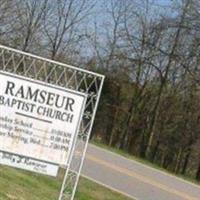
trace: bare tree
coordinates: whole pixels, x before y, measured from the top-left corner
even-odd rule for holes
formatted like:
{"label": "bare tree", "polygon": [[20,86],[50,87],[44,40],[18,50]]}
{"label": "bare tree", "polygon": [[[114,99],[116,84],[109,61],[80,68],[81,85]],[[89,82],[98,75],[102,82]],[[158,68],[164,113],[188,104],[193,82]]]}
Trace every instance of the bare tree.
{"label": "bare tree", "polygon": [[161,97],[164,90],[165,85],[171,68],[174,60],[174,56],[175,56],[177,52],[177,48],[179,44],[181,37],[181,33],[183,25],[184,25],[187,12],[190,5],[190,0],[187,0],[183,5],[181,16],[180,15],[180,20],[178,24],[177,29],[172,37],[173,37],[173,40],[170,45],[170,49],[168,59],[168,61],[167,61],[164,69],[164,73],[161,78],[161,83],[158,92],[157,100],[156,101],[153,109],[152,118],[150,125],[149,132],[150,134],[147,149],[146,154],[147,156],[150,152],[156,130],[156,123],[159,113],[159,108],[161,101]]}
{"label": "bare tree", "polygon": [[81,28],[81,23],[90,13],[94,5],[90,0],[57,0],[55,1],[50,1],[51,5],[47,11],[45,16],[44,29],[45,34],[47,38],[46,44],[47,44],[51,59],[58,59],[59,55],[60,54],[64,54],[64,51],[66,54],[66,50],[70,47],[70,45],[76,44],[82,39],[83,33],[78,32],[78,29],[80,32]]}
{"label": "bare tree", "polygon": [[[42,26],[42,22],[44,19],[45,10],[47,7],[48,0],[43,0],[39,1],[35,0],[30,1],[28,0],[19,0],[15,5],[15,9],[13,14],[17,17],[13,20],[12,25],[13,32],[12,37],[13,42],[12,43],[13,46],[17,46],[17,48],[21,48],[24,51],[29,51],[31,47],[33,50],[33,46],[37,46],[42,39],[42,34],[41,36],[42,30],[41,31]],[[37,45],[34,44],[37,43]]]}
{"label": "bare tree", "polygon": [[2,0],[0,6],[0,27],[1,25],[0,34],[1,40],[2,42],[3,38],[6,34],[10,34],[13,31],[12,26],[12,22],[15,17],[16,19],[16,16],[12,13],[16,10],[14,9],[15,7],[17,2],[10,0]]}

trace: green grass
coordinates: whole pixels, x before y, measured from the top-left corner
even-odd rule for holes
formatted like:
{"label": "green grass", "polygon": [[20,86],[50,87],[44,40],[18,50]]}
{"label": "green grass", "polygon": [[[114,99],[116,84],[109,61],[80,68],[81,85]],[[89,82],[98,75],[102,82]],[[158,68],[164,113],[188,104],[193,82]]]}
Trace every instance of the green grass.
{"label": "green grass", "polygon": [[145,159],[140,158],[130,154],[122,150],[112,147],[109,146],[99,141],[95,140],[94,139],[91,143],[97,146],[112,152],[122,156],[131,160],[133,160],[141,163],[142,164],[149,166],[153,168],[164,172],[170,174],[168,175],[173,175],[182,179],[198,185],[200,185],[200,182],[196,181],[193,177],[185,175],[176,174],[161,167],[157,164],[151,162]]}
{"label": "green grass", "polygon": [[[57,200],[58,195],[61,184],[61,178],[53,178],[46,176],[36,174],[2,166],[0,166],[0,200]],[[75,200],[130,200],[130,199],[110,190],[88,180],[84,178],[81,178],[75,198]]]}
{"label": "green grass", "polygon": [[131,199],[121,195],[117,193],[103,187],[86,179],[84,179],[82,178],[79,185],[77,194],[75,199],[78,200],[131,200]]}

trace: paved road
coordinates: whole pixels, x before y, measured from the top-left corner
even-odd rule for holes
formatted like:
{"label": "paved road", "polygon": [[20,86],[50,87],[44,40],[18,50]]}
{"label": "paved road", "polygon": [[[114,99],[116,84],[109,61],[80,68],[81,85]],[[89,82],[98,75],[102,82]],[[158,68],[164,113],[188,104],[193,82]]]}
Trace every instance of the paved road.
{"label": "paved road", "polygon": [[82,175],[87,177],[122,193],[136,200],[200,200],[200,187],[194,184],[185,181],[168,174],[149,167],[135,161],[129,160],[118,155],[110,152],[106,150],[100,148],[93,145],[89,145],[86,158],[83,169]]}

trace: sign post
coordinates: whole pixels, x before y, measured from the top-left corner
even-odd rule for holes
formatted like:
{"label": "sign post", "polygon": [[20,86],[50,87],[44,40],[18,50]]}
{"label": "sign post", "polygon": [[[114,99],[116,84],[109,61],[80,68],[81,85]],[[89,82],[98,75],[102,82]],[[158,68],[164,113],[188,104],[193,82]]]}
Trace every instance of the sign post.
{"label": "sign post", "polygon": [[31,171],[56,177],[60,166],[66,171],[60,193],[59,200],[73,200],[84,159],[92,127],[104,80],[104,76],[78,68],[60,63],[16,50],[0,45],[0,141],[0,164],[6,165]]}

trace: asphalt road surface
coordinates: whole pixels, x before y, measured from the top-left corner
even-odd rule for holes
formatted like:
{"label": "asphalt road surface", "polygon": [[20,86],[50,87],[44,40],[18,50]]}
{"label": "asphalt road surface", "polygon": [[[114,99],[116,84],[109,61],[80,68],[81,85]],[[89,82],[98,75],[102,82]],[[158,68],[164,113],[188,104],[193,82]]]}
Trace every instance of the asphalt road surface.
{"label": "asphalt road surface", "polygon": [[190,183],[181,179],[160,171],[144,165],[138,162],[127,159],[121,156],[95,146],[90,144],[88,148],[87,154],[82,173],[82,175],[107,187],[115,190],[136,200],[200,200],[200,186]]}

